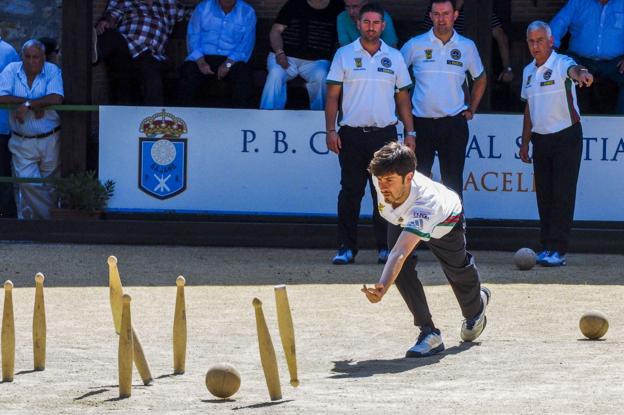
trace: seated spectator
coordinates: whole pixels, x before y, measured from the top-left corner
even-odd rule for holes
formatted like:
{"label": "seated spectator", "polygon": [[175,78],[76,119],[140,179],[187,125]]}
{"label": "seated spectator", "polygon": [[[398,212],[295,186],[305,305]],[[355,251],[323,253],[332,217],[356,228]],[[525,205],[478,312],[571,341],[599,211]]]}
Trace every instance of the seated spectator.
{"label": "seated spectator", "polygon": [[46,62],[54,63],[60,67],[60,48],[56,39],[45,37],[37,39],[45,46],[46,56]]}
{"label": "seated spectator", "polygon": [[336,28],[337,15],[344,10],[342,0],[288,0],[280,10],[270,32],[270,43],[272,50],[267,59],[268,74],[261,98],[260,109],[284,109],[287,99],[287,93],[286,82],[300,75],[305,80],[310,102],[310,110],[324,110],[326,91],[326,78],[334,51],[337,37]]}
{"label": "seated spectator", "polygon": [[[9,114],[7,110],[0,109],[0,176],[11,176],[11,155],[8,146],[8,142],[10,138]],[[5,218],[14,218],[16,215],[16,209],[13,191],[13,187],[11,183],[0,183],[0,217]],[[13,47],[0,37],[0,73],[10,63],[15,62],[19,62],[19,56]]]}
{"label": "seated spectator", "polygon": [[[337,22],[337,27],[338,39],[340,46],[344,46],[353,42],[361,36],[356,24],[359,17],[360,10],[369,0],[345,0],[345,10],[338,15]],[[384,16],[385,28],[382,33],[381,38],[387,45],[396,48],[398,43],[398,39],[395,30],[391,16],[384,10]]]}
{"label": "seated spectator", "polygon": [[[502,69],[496,80],[508,83],[513,81],[514,77],[513,70],[511,66],[509,42],[508,38],[502,27],[501,19],[493,12],[490,21],[492,35],[496,41],[501,59]],[[465,20],[465,14],[463,8],[464,4],[464,0],[455,0],[456,9],[460,12],[455,22],[454,27],[455,31],[462,35],[464,34]],[[430,17],[431,6],[429,8],[423,22],[423,30],[428,31],[433,27],[433,23]]]}
{"label": "seated spectator", "polygon": [[178,90],[178,104],[190,106],[197,104],[196,99],[205,89],[201,87],[209,81],[226,81],[232,84],[232,107],[248,108],[253,86],[251,69],[248,64],[255,42],[256,18],[254,9],[242,0],[204,0],[197,6],[192,15],[188,26],[187,39],[188,56],[182,67],[180,84]]}
{"label": "seated spectator", "polygon": [[[0,75],[0,104],[18,104],[17,108],[11,110],[9,120],[12,132],[9,142],[9,148],[12,154],[12,166],[16,178],[45,178],[57,174],[60,164],[59,152],[60,148],[60,118],[56,111],[47,108],[51,106],[61,104],[64,96],[62,76],[60,68],[54,64],[45,61],[45,47],[40,41],[33,39],[26,42],[21,49],[22,62],[14,62],[7,65]],[[50,210],[55,202],[52,187],[42,183],[20,183],[17,201],[17,214],[19,219],[50,219]]]}
{"label": "seated spectator", "polygon": [[550,22],[555,48],[560,48],[562,38],[569,31],[571,35],[567,54],[579,64],[587,68],[591,73],[611,80],[619,86],[616,108],[616,114],[624,114],[624,0],[569,0]]}
{"label": "seated spectator", "polygon": [[184,16],[184,8],[175,0],[144,0],[140,1],[124,0],[109,0],[105,13],[96,25],[98,40],[99,55],[109,68],[113,95],[113,104],[134,105],[140,104],[158,106],[164,103],[163,73],[165,58],[165,47],[176,21],[180,21]]}

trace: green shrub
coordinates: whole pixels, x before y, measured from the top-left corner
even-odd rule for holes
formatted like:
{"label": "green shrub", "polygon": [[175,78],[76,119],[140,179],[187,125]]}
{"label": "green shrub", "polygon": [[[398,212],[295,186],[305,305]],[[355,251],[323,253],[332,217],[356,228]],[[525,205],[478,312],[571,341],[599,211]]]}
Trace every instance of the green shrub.
{"label": "green shrub", "polygon": [[114,192],[114,182],[109,180],[102,184],[95,175],[95,171],[86,171],[72,174],[63,178],[54,178],[51,185],[55,188],[58,199],[58,204],[60,208],[73,209],[91,212],[100,211],[104,209]]}

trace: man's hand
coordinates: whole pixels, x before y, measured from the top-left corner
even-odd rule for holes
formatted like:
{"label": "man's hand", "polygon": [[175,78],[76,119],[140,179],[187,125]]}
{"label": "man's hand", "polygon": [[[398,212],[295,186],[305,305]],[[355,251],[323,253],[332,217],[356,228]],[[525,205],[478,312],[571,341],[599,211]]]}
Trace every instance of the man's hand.
{"label": "man's hand", "polygon": [[287,69],[289,65],[286,54],[282,52],[278,54],[276,54],[275,58],[277,63],[285,70]]}
{"label": "man's hand", "polygon": [[416,138],[413,136],[406,136],[404,140],[404,144],[408,147],[413,151],[415,152],[416,148],[416,142],[415,144]]}
{"label": "man's hand", "polygon": [[102,19],[96,24],[95,28],[98,35],[102,35],[105,31],[115,27],[108,20],[104,19]]}
{"label": "man's hand", "polygon": [[328,150],[329,150],[337,154],[341,153],[340,152],[341,146],[341,141],[338,133],[334,130],[327,132],[326,137],[326,142]]}
{"label": "man's hand", "polygon": [[472,120],[474,116],[474,114],[472,110],[468,109],[466,109],[462,114],[466,119],[468,121]]}
{"label": "man's hand", "polygon": [[507,83],[508,83],[512,82],[514,78],[514,74],[513,71],[509,71],[505,68],[499,75],[497,79],[500,81]]}
{"label": "man's hand", "polygon": [[231,69],[226,67],[226,62],[228,61],[224,61],[219,67],[217,71],[217,79],[220,80],[224,79],[228,74],[230,70]]}
{"label": "man's hand", "polygon": [[21,124],[23,124],[24,123],[26,114],[29,109],[29,108],[25,106],[27,105],[21,104],[16,110],[14,114],[15,119]]}
{"label": "man's hand", "polygon": [[212,69],[209,64],[202,59],[198,60],[196,63],[200,72],[205,75],[213,75],[214,73]]}
{"label": "man's hand", "polygon": [[617,63],[617,67],[619,71],[620,74],[624,74],[624,58]]}
{"label": "man's hand", "polygon": [[520,159],[525,163],[531,163],[531,159],[529,156],[529,147],[528,142],[526,143],[522,143],[519,152]]}
{"label": "man's hand", "polygon": [[373,288],[369,288],[364,284],[361,290],[366,296],[368,300],[372,303],[377,303],[381,301],[386,292],[386,288],[383,284],[377,283]]}
{"label": "man's hand", "polygon": [[589,87],[593,82],[593,75],[586,70],[580,71],[577,81],[580,88],[584,86]]}

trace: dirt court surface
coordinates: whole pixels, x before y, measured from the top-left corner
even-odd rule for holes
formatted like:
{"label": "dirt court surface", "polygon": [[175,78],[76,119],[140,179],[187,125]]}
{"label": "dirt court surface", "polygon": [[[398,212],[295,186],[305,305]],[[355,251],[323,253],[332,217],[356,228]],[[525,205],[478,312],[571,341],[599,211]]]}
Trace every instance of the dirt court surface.
{"label": "dirt court surface", "polygon": [[[372,251],[361,251],[354,265],[338,267],[329,264],[333,251],[241,248],[15,244],[0,244],[0,276],[15,283],[14,296],[17,351],[14,382],[0,384],[0,411],[2,415],[44,413],[74,414],[127,413],[371,414],[424,413],[511,414],[577,413],[624,414],[624,256],[570,254],[567,268],[517,271],[511,263],[512,253],[474,251],[484,285],[492,289],[487,328],[477,343],[460,343],[461,317],[457,303],[431,253],[419,250],[419,272],[424,282],[435,322],[441,330],[447,351],[434,357],[419,359],[402,358],[417,336],[405,304],[394,287],[380,304],[371,305],[358,290],[362,283],[375,283],[381,270]],[[151,387],[143,386],[136,370],[133,374],[132,398],[117,400],[117,342],[109,304],[107,256],[113,254],[119,258],[119,268],[127,293],[132,295],[132,317],[156,381]],[[270,402],[260,363],[252,302],[253,297],[261,298],[278,358],[283,394],[282,401]],[[286,283],[295,326],[300,386],[292,389],[277,328],[273,285]],[[45,372],[33,372],[31,331],[35,272],[46,274],[47,359]],[[172,328],[175,298],[175,277],[185,275],[188,331],[187,372],[180,376],[172,376]],[[221,362],[231,363],[241,372],[242,387],[229,401],[212,398],[203,382],[208,367]],[[582,341],[577,322],[582,313],[594,309],[605,312],[611,325],[604,341]]]}

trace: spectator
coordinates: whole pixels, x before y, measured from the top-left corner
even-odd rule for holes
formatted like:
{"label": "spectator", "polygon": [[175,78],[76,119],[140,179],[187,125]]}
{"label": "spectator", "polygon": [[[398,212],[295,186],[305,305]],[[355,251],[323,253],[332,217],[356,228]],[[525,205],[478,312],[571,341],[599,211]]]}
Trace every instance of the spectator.
{"label": "spectator", "polygon": [[533,163],[536,194],[541,227],[540,238],[544,250],[537,255],[537,263],[547,266],[566,266],[566,255],[574,212],[576,190],[582,152],[583,135],[573,80],[581,86],[590,86],[594,78],[585,67],[578,65],[568,56],[560,55],[553,51],[553,38],[550,27],[545,22],[537,21],[530,24],[527,29],[527,44],[534,61],[524,68],[521,98],[527,102],[524,113],[522,142],[519,154],[522,161],[529,164],[529,140],[533,146]]}
{"label": "spectator", "polygon": [[46,51],[46,61],[52,63],[57,64],[55,65],[60,66],[60,48],[57,41],[54,38],[43,37],[38,39],[44,46]]}
{"label": "spectator", "polygon": [[280,10],[270,32],[270,42],[272,50],[267,59],[268,74],[263,91],[260,105],[260,109],[284,109],[287,99],[286,82],[299,75],[305,80],[310,102],[310,110],[323,110],[325,102],[326,88],[325,82],[337,39],[336,26],[337,17],[344,7],[342,0],[288,0]]}
{"label": "spectator", "polygon": [[[338,15],[337,22],[338,41],[340,46],[344,46],[355,41],[361,35],[356,25],[361,7],[368,3],[368,0],[345,0],[345,10]],[[385,23],[385,27],[380,38],[388,45],[396,49],[398,43],[398,39],[395,30],[391,16],[385,10],[383,18]]]}
{"label": "spectator", "polygon": [[[462,197],[465,150],[468,140],[468,121],[472,119],[484,94],[487,83],[485,72],[476,47],[473,41],[454,32],[453,25],[458,16],[454,0],[433,0],[430,16],[434,24],[433,29],[408,41],[401,50],[407,65],[412,67],[415,80],[415,86],[412,98],[414,122],[416,133],[416,154],[418,162],[417,170],[426,176],[430,176],[436,152],[439,158],[442,182]],[[469,106],[466,105],[463,87],[468,71],[474,80]]]}
{"label": "spectator", "polygon": [[[10,137],[9,115],[8,110],[0,109],[0,176],[11,176],[11,157],[8,145]],[[0,183],[0,217],[16,217],[16,208],[13,193],[13,187],[11,183]],[[0,37],[0,74],[9,63],[19,61],[19,57],[14,48]]]}
{"label": "spectator", "polygon": [[[502,26],[500,18],[494,13],[492,13],[490,23],[492,35],[496,42],[501,60],[502,69],[497,78],[498,81],[509,83],[514,79],[513,69],[511,65],[509,42],[508,38]],[[454,28],[457,33],[463,35],[465,26],[464,0],[456,0],[456,8],[458,11],[458,16],[454,24]],[[431,8],[431,6],[425,16],[423,23],[423,29],[427,31],[433,27],[433,23],[430,16]]]}
{"label": "spectator", "polygon": [[96,25],[99,47],[99,55],[109,67],[110,71],[114,103],[130,105],[142,104],[158,106],[164,104],[163,81],[162,77],[165,58],[165,46],[176,22],[184,18],[184,10],[176,0],[109,0],[105,13]]}
{"label": "spectator", "polygon": [[596,75],[609,79],[616,83],[619,88],[616,107],[616,114],[624,114],[624,0],[569,0],[566,4],[552,20],[551,25],[555,48],[558,49],[561,45],[561,39],[569,31],[571,35],[567,55]]}
{"label": "spectator", "polygon": [[202,86],[207,80],[228,81],[232,86],[232,106],[240,108],[248,108],[253,85],[251,71],[248,62],[251,56],[255,41],[256,17],[254,9],[243,0],[205,0],[196,7],[189,22],[187,36],[187,46],[189,54],[181,70],[181,81],[178,90],[180,105],[195,105],[197,95],[202,92]]}
{"label": "spectator", "polygon": [[[59,168],[60,128],[60,118],[56,111],[46,108],[52,105],[62,104],[63,98],[63,83],[60,67],[45,61],[45,47],[39,40],[31,39],[24,44],[21,50],[21,62],[10,63],[0,75],[0,104],[18,104],[17,108],[11,111],[10,122],[12,133],[9,143],[9,148],[12,154],[12,166],[16,178],[45,178],[56,174]],[[50,219],[50,208],[54,206],[53,190],[47,185],[42,183],[21,183],[19,187],[17,202],[17,214],[19,219]]]}

